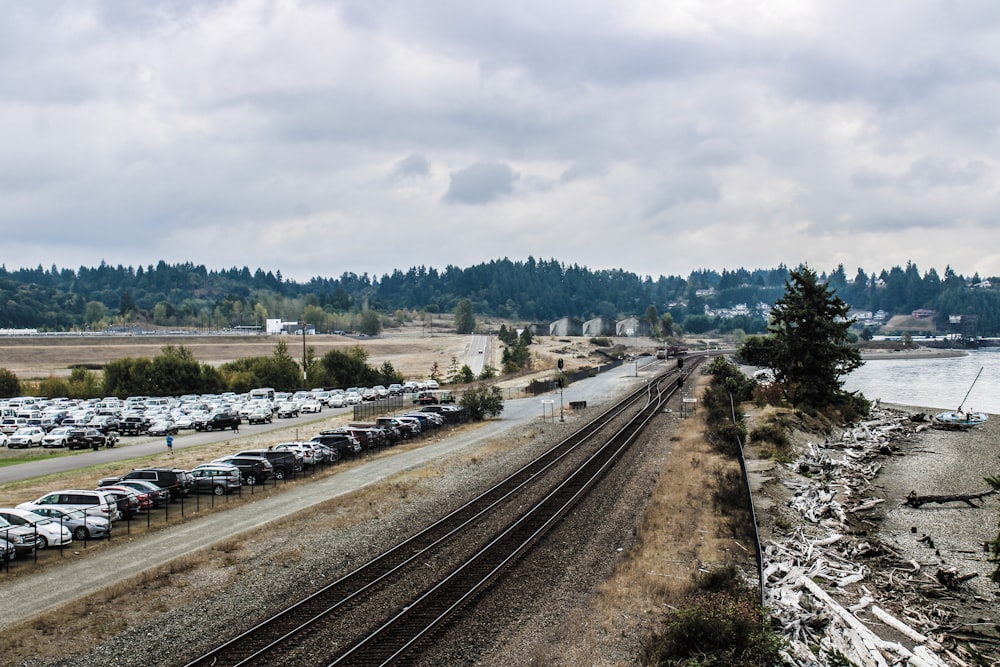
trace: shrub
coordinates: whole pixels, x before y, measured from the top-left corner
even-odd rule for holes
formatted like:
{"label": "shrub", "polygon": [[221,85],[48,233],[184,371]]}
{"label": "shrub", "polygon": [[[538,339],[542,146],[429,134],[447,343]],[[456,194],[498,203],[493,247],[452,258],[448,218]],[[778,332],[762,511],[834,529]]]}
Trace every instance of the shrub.
{"label": "shrub", "polygon": [[781,449],[787,449],[791,444],[785,430],[781,425],[772,423],[767,423],[753,429],[750,433],[750,442],[755,443],[769,442]]}
{"label": "shrub", "polygon": [[662,631],[647,642],[644,652],[644,664],[683,667],[727,667],[732,665],[769,667],[780,663],[781,640],[767,625],[764,613],[749,591],[724,591],[702,591],[692,597],[688,603],[668,616]]}
{"label": "shrub", "polygon": [[589,340],[590,344],[599,347],[611,347],[611,341],[606,337],[594,337]]}

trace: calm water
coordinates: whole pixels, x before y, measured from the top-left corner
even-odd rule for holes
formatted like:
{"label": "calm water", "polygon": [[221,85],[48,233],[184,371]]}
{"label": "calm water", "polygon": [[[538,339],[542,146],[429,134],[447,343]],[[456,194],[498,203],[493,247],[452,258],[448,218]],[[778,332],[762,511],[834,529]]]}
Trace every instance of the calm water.
{"label": "calm water", "polygon": [[870,400],[879,398],[887,402],[941,409],[957,409],[972,385],[981,367],[982,373],[962,407],[969,410],[1000,414],[1000,348],[985,348],[969,352],[967,356],[935,359],[868,360],[865,365],[845,378],[844,388],[850,391],[859,390]]}

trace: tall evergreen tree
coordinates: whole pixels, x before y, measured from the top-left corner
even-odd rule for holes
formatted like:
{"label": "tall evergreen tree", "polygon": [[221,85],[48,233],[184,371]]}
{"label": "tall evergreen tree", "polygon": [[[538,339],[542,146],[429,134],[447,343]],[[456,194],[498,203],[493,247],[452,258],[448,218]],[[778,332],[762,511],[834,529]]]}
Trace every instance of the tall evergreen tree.
{"label": "tall evergreen tree", "polygon": [[849,329],[853,321],[847,317],[850,306],[825,285],[819,282],[816,273],[807,267],[803,266],[791,272],[786,283],[786,293],[776,303],[771,313],[770,337],[749,337],[739,351],[748,362],[772,368],[777,381],[784,387],[785,395],[793,405],[817,409],[843,405],[848,397],[843,391],[841,377],[863,365],[859,350],[851,344]]}
{"label": "tall evergreen tree", "polygon": [[459,301],[454,311],[456,332],[460,334],[470,334],[474,332],[476,324],[471,300],[464,298]]}

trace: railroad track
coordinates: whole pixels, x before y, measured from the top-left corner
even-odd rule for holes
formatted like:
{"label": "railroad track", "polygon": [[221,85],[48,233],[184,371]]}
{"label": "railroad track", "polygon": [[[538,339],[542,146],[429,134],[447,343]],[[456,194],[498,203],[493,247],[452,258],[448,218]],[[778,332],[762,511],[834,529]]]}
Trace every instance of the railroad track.
{"label": "railroad track", "polygon": [[[593,487],[679,387],[682,370],[674,367],[627,396],[542,455],[474,499],[369,562],[186,665],[190,667],[293,664],[340,665],[385,665],[417,651],[490,585],[511,564],[517,561]],[[558,480],[545,482],[539,500],[533,500],[500,530],[489,534],[474,551],[463,558],[408,604],[349,639],[338,630],[334,641],[328,628],[341,626],[337,620],[364,605],[365,601],[448,550],[467,533],[486,523],[488,517],[513,504],[522,503],[529,487],[537,489],[540,481],[557,474]],[[574,456],[583,460],[572,464],[568,474],[563,471]]]}

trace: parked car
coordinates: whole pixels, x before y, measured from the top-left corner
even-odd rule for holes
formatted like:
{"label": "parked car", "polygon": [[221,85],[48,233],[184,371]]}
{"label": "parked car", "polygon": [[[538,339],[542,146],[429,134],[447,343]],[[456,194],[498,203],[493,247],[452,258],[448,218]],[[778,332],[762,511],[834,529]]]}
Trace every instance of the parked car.
{"label": "parked car", "polygon": [[180,428],[173,420],[165,419],[161,419],[152,423],[147,430],[148,435],[157,436],[175,435],[179,432]]}
{"label": "parked car", "polygon": [[273,450],[286,451],[291,451],[300,453],[303,466],[307,467],[316,465],[320,462],[317,457],[317,453],[310,443],[295,442],[283,443],[273,446]]}
{"label": "parked car", "polygon": [[345,394],[341,392],[342,393],[331,393],[327,398],[326,402],[328,407],[335,408],[339,408],[343,407],[346,403]]}
{"label": "parked car", "polygon": [[119,427],[119,420],[115,415],[102,414],[98,414],[90,420],[87,424],[88,427],[97,429],[105,433],[108,433],[112,431],[118,431]]}
{"label": "parked car", "polygon": [[351,435],[347,433],[332,433],[325,432],[313,437],[311,440],[329,447],[338,453],[338,460],[343,458],[354,457],[362,452],[362,447],[359,441]]}
{"label": "parked car", "polygon": [[170,492],[149,481],[140,479],[124,479],[115,484],[109,486],[112,488],[116,486],[133,489],[139,493],[146,494],[151,502],[152,509],[161,508],[170,502]]}
{"label": "parked car", "polygon": [[12,449],[15,448],[27,448],[40,446],[45,435],[45,431],[39,426],[24,426],[19,428],[11,435],[8,438],[7,446]]}
{"label": "parked car", "polygon": [[145,507],[143,502],[139,497],[139,492],[131,488],[114,485],[112,486],[102,487],[100,490],[108,492],[117,499],[119,511],[125,519],[130,519],[138,514],[144,509],[148,509],[152,502],[146,494]]}
{"label": "parked car", "polygon": [[308,399],[303,401],[299,407],[299,412],[303,414],[309,413],[313,414],[322,412],[322,405],[317,399]]}
{"label": "parked car", "polygon": [[301,472],[303,468],[302,457],[295,452],[284,450],[278,450],[271,448],[248,449],[237,453],[238,457],[250,456],[266,458],[271,462],[273,470],[273,474],[275,478],[281,480],[297,472]]}
{"label": "parked car", "polygon": [[273,467],[270,462],[266,458],[251,456],[227,456],[215,459],[211,463],[226,463],[237,467],[240,471],[244,483],[252,486],[266,481],[273,476]]}
{"label": "parked car", "polygon": [[49,518],[27,510],[12,508],[0,508],[0,517],[12,525],[28,527],[36,532],[36,549],[44,549],[50,546],[62,546],[72,542],[72,534],[69,528],[61,525]]}
{"label": "parked car", "polygon": [[143,468],[132,470],[125,474],[117,477],[102,478],[99,482],[98,487],[115,485],[126,480],[144,480],[152,483],[169,492],[171,500],[176,500],[189,494],[193,482],[188,472],[177,468]]}
{"label": "parked car", "polygon": [[242,483],[242,475],[240,470],[234,466],[222,465],[204,464],[190,471],[194,483],[193,490],[199,493],[211,493],[218,496],[240,490]]}
{"label": "parked car", "polygon": [[271,423],[273,419],[273,413],[269,408],[263,407],[254,407],[249,413],[247,419],[248,423],[252,425],[255,424],[264,424]]}
{"label": "parked car", "polygon": [[6,433],[0,432],[0,446],[6,446],[8,442],[9,437]]}
{"label": "parked car", "polygon": [[69,529],[74,539],[79,541],[102,538],[111,534],[111,522],[107,519],[89,514],[79,509],[54,505],[47,505],[36,508],[32,512],[52,520]]}
{"label": "parked car", "polygon": [[6,563],[16,558],[16,548],[12,543],[0,537],[0,563]]}
{"label": "parked car", "polygon": [[117,440],[117,432],[112,431],[106,434],[97,429],[91,428],[82,429],[72,428],[67,435],[66,442],[66,446],[70,449],[98,449],[101,447],[113,447]]}
{"label": "parked car", "polygon": [[211,413],[207,418],[196,419],[194,426],[195,430],[200,431],[208,431],[232,429],[234,431],[238,430],[241,420],[237,412],[233,410],[224,410]]}
{"label": "parked car", "polygon": [[19,417],[4,417],[0,422],[0,432],[2,432],[9,436],[16,432],[20,428],[29,426],[27,418]]}
{"label": "parked car", "polygon": [[57,426],[50,430],[43,436],[41,446],[46,448],[59,447],[66,447],[66,436],[71,429],[69,427]]}
{"label": "parked car", "polygon": [[293,418],[299,416],[299,406],[291,401],[287,401],[279,404],[276,412],[277,418]]}
{"label": "parked car", "polygon": [[149,422],[145,417],[137,415],[130,415],[124,417],[119,423],[119,432],[124,435],[144,435],[147,431],[149,426]]}
{"label": "parked car", "polygon": [[33,501],[19,504],[16,508],[36,511],[40,507],[55,505],[80,509],[91,515],[98,516],[113,521],[121,518],[117,500],[112,494],[98,490],[83,490],[70,489],[50,492]]}
{"label": "parked car", "polygon": [[37,545],[37,537],[36,530],[32,527],[12,524],[4,518],[0,518],[0,537],[14,545],[17,555],[31,554],[35,549]]}

